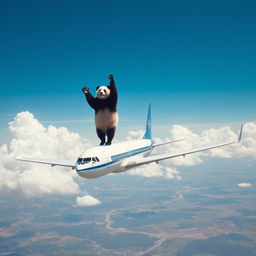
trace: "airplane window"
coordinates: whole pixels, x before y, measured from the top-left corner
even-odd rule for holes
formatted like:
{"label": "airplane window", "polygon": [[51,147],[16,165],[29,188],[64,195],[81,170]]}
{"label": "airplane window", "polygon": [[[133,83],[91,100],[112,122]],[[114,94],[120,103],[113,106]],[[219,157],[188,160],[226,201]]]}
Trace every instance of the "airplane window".
{"label": "airplane window", "polygon": [[99,162],[99,161],[98,157],[92,157],[92,160],[95,162]]}
{"label": "airplane window", "polygon": [[92,158],[78,158],[77,163],[78,165],[83,164],[84,164],[88,163],[92,161]]}
{"label": "airplane window", "polygon": [[78,165],[82,163],[83,159],[84,158],[78,158],[77,163]]}
{"label": "airplane window", "polygon": [[83,158],[82,164],[85,164],[91,162],[93,160],[90,158]]}

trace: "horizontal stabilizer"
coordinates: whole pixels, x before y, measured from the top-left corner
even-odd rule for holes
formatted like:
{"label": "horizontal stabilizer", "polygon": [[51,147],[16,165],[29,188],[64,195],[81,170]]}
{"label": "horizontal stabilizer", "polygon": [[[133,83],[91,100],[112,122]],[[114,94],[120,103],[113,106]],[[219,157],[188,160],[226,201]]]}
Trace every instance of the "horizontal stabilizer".
{"label": "horizontal stabilizer", "polygon": [[161,143],[157,143],[153,144],[153,148],[156,147],[164,145],[173,143],[185,140],[186,139],[177,139],[179,140],[170,141]]}

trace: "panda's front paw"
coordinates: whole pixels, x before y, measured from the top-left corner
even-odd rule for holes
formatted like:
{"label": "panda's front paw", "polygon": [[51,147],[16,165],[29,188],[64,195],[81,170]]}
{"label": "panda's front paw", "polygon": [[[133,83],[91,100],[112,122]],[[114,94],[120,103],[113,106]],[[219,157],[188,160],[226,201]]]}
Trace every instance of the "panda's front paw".
{"label": "panda's front paw", "polygon": [[115,80],[114,79],[113,75],[111,74],[109,74],[108,77],[110,80],[111,81]]}
{"label": "panda's front paw", "polygon": [[89,88],[85,87],[83,89],[82,87],[82,92],[86,94],[90,93],[89,92]]}

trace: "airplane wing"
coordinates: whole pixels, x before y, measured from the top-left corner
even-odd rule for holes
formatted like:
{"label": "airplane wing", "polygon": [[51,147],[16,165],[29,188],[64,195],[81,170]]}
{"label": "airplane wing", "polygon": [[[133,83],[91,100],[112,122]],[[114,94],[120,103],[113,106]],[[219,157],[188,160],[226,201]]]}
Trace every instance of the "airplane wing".
{"label": "airplane wing", "polygon": [[72,167],[70,168],[75,169],[75,165],[74,162],[62,161],[50,160],[36,159],[20,158],[15,159],[19,161],[20,161],[36,163],[47,164],[53,166],[51,167],[56,166]]}
{"label": "airplane wing", "polygon": [[124,163],[124,167],[129,168],[131,168],[150,163],[177,157],[181,156],[185,157],[186,155],[195,153],[212,149],[222,147],[224,146],[233,144],[241,141],[243,126],[243,124],[242,123],[240,133],[237,140],[235,141],[224,143],[202,148],[199,148],[194,150],[182,152],[175,154],[164,154],[137,159],[131,160]]}

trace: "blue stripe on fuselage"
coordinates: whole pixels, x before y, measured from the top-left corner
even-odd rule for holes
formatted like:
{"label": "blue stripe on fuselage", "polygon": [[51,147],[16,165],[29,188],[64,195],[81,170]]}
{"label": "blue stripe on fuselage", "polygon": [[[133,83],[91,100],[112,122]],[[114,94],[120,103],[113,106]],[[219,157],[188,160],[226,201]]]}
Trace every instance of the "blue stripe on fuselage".
{"label": "blue stripe on fuselage", "polygon": [[89,170],[95,169],[107,166],[122,160],[128,157],[131,157],[136,155],[147,151],[152,149],[152,145],[149,146],[129,151],[119,154],[111,156],[112,161],[104,164],[79,170],[76,171],[79,172],[83,172]]}
{"label": "blue stripe on fuselage", "polygon": [[129,157],[142,153],[151,149],[152,147],[153,146],[148,146],[146,147],[137,149],[130,151],[115,155],[111,157],[112,161],[113,162],[117,162],[125,158]]}

